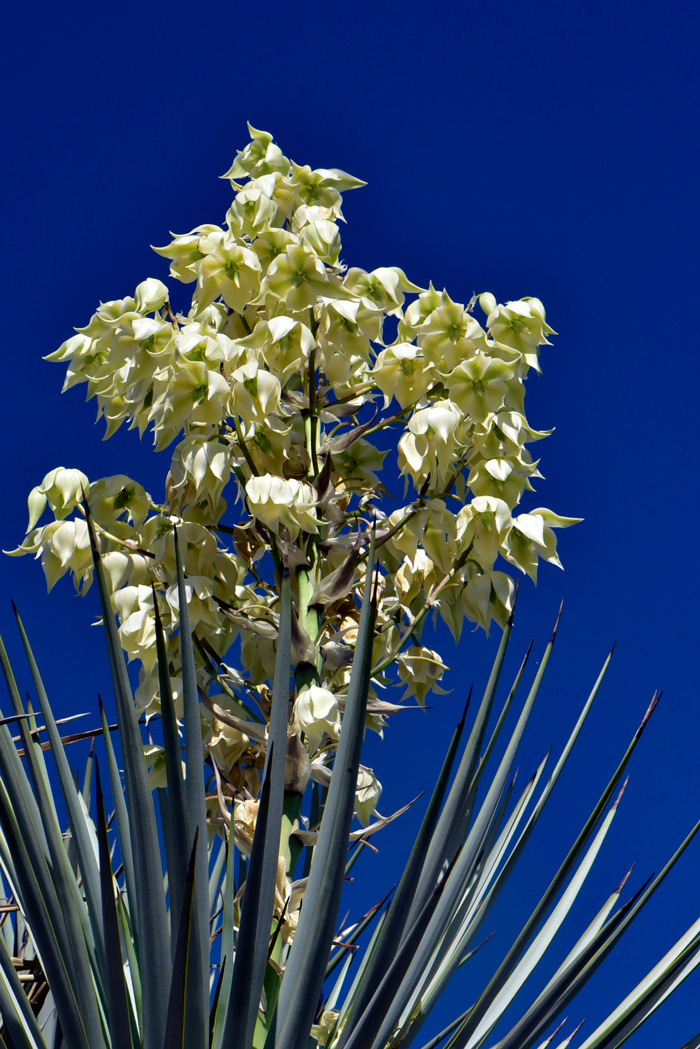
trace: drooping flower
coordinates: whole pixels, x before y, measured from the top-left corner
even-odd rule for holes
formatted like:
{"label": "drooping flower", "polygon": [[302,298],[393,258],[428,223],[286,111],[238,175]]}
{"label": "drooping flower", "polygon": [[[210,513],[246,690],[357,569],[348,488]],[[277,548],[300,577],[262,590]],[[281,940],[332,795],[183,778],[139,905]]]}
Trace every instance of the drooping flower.
{"label": "drooping flower", "polygon": [[300,693],[294,705],[294,725],[304,733],[307,740],[309,755],[314,755],[325,735],[337,741],[340,727],[340,717],[337,697],[327,689],[312,684]]}

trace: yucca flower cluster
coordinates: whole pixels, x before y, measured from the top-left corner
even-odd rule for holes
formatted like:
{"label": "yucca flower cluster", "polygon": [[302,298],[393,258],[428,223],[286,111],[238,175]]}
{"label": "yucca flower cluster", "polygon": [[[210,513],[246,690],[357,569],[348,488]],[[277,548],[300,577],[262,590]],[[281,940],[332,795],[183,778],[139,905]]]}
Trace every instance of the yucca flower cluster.
{"label": "yucca flower cluster", "polygon": [[[547,435],[530,427],[524,413],[525,381],[550,333],[541,301],[530,297],[500,305],[489,292],[459,304],[444,291],[419,289],[398,267],[348,268],[341,260],[342,192],[365,184],[340,170],[301,167],[283,155],[267,133],[250,128],[251,140],[226,173],[235,193],[224,226],[202,225],[155,251],[170,261],[170,276],[194,288],[188,314],[173,313],[166,284],[150,277],[130,297],[101,304],[89,322],[47,359],[68,364],[64,390],[84,382],[111,436],[125,421],[142,434],[151,426],[157,450],[176,442],[161,504],[126,474],[91,481],[77,469],[56,468],[29,494],[29,534],[15,553],[40,556],[49,587],[70,571],[78,589],[87,590],[94,572],[81,500],[88,495],[126,654],[141,664],[136,701],[150,715],[159,709],[154,600],[159,600],[178,707],[181,679],[173,527],[179,530],[204,708],[204,740],[232,787],[253,798],[258,794],[277,636],[280,567],[284,559],[292,571],[297,696],[293,721],[320,778],[334,745],[354,647],[370,529],[375,526],[382,574],[375,632],[368,727],[381,732],[387,714],[400,709],[383,691],[394,682],[422,705],[448,669],[441,655],[420,642],[423,624],[430,610],[438,612],[458,640],[465,618],[488,630],[492,620],[503,626],[511,610],[514,584],[503,561],[536,578],[539,559],[558,565],[554,529],[574,522],[541,507],[518,513],[521,497],[541,475],[527,445]],[[377,443],[388,429],[398,450],[398,467],[412,500],[387,515],[381,471],[387,452]],[[364,783],[358,811],[367,812],[380,787]],[[162,752],[149,748],[155,783],[165,774]],[[223,662],[238,637],[242,672]],[[252,707],[259,727],[244,727]],[[484,327],[475,316],[477,302],[486,317]],[[37,527],[47,508],[54,519]]]}

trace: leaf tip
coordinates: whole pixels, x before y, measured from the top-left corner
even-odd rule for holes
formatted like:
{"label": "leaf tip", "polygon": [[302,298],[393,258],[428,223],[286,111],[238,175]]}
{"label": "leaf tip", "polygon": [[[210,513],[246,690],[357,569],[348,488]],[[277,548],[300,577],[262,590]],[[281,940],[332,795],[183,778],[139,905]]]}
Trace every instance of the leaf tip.
{"label": "leaf tip", "polygon": [[466,702],[458,725],[458,730],[461,731],[464,726],[472,695],[473,691],[473,683],[470,687]]}
{"label": "leaf tip", "polygon": [[563,609],[563,599],[560,605],[559,610],[552,634],[550,640],[550,644],[554,643],[558,630],[561,617]]}
{"label": "leaf tip", "polygon": [[628,783],[629,779],[629,774],[625,779],[619,792],[613,804],[612,809],[614,812],[617,808],[622,798]]}
{"label": "leaf tip", "polygon": [[515,611],[519,593],[520,581],[519,577],[516,581],[515,591],[512,605],[510,613],[507,621],[507,625],[509,628],[513,626]]}
{"label": "leaf tip", "polygon": [[[99,762],[97,756],[95,756],[95,763],[96,789],[96,802],[98,809],[98,814],[103,801],[103,796],[101,786],[101,781],[99,769]],[[94,736],[93,738],[93,744],[94,742]]]}
{"label": "leaf tip", "polygon": [[632,872],[635,866],[634,862],[630,867],[615,890],[615,894],[619,895],[622,891]]}
{"label": "leaf tip", "polygon": [[155,586],[155,585],[152,581],[152,592],[153,598],[154,616],[157,629],[162,630],[162,623],[159,611],[159,608]]}
{"label": "leaf tip", "polygon": [[641,735],[655,710],[663,694],[663,689],[659,692],[655,691],[636,734],[637,739]]}

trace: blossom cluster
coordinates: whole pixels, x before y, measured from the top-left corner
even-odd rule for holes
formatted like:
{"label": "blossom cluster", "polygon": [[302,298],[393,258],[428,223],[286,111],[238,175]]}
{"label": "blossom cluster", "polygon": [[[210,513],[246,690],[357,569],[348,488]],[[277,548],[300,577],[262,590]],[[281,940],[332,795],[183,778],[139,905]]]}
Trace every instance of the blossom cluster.
{"label": "blossom cluster", "polygon": [[[274,669],[280,563],[286,559],[293,577],[295,689],[288,731],[304,743],[312,777],[324,784],[339,728],[357,629],[370,529],[375,526],[381,576],[367,727],[381,732],[388,715],[403,708],[386,697],[392,684],[422,705],[448,669],[440,654],[422,643],[422,629],[430,611],[440,615],[458,640],[465,619],[487,630],[493,620],[503,626],[512,606],[514,586],[508,564],[535,578],[540,559],[559,566],[554,529],[574,523],[542,507],[519,512],[521,498],[541,475],[528,447],[548,434],[531,428],[524,414],[525,381],[550,333],[542,303],[531,296],[501,304],[488,292],[460,304],[443,291],[419,288],[395,265],[366,272],[341,261],[342,193],[365,184],[340,170],[301,167],[283,155],[269,134],[250,128],[251,139],[227,173],[235,196],[222,225],[202,225],[154,250],[170,262],[170,277],[193,287],[190,310],[174,313],[167,284],[153,277],[140,283],[132,296],[100,304],[92,318],[47,359],[68,365],[64,389],[84,382],[110,437],[124,422],[142,434],[150,427],[157,450],[175,443],[161,504],[125,474],[91,481],[77,469],[53,469],[29,495],[29,532],[16,553],[39,557],[50,589],[67,572],[84,592],[93,572],[82,498],[88,498],[102,550],[124,652],[141,663],[137,703],[149,716],[159,709],[155,644],[155,600],[165,627],[176,703],[181,685],[174,528],[181,545],[202,696],[203,740],[226,783],[251,804],[258,793]],[[386,434],[398,452],[396,471],[405,479],[404,505],[387,515],[382,507]],[[381,789],[370,770],[362,770],[357,797],[357,816],[367,825]],[[164,767],[157,746],[148,749],[154,783]],[[239,641],[236,661],[228,652]]]}

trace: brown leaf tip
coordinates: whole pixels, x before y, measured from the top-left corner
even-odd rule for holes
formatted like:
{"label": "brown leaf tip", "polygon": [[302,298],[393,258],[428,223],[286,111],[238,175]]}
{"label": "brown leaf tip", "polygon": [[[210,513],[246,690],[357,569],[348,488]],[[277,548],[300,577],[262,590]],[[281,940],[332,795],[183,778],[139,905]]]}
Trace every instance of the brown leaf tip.
{"label": "brown leaf tip", "polygon": [[636,863],[633,863],[628,870],[619,884],[615,889],[615,893],[619,895],[621,893],[633,870]]}
{"label": "brown leaf tip", "polygon": [[629,779],[629,774],[625,779],[612,807],[614,811],[617,808],[621,800],[627,786]]}
{"label": "brown leaf tip", "polygon": [[656,690],[654,693],[637,732],[637,737],[641,734],[655,710],[663,694],[663,689],[657,694]]}

